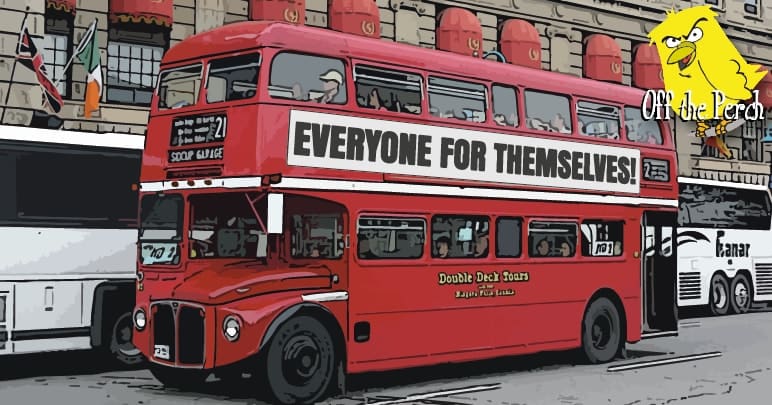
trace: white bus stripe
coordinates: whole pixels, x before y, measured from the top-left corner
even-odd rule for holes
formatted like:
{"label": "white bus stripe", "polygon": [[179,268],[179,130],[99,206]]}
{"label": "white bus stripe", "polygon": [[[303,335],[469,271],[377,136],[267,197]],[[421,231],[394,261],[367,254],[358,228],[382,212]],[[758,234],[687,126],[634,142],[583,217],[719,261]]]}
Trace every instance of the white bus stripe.
{"label": "white bus stripe", "polygon": [[673,364],[710,358],[722,356],[722,352],[709,352],[709,353],[690,355],[680,356],[672,358],[659,360],[646,361],[616,366],[612,366],[607,369],[608,372],[613,372],[630,370],[644,368],[652,367],[660,365]]}
{"label": "white bus stripe", "polygon": [[344,291],[338,291],[334,292],[320,293],[308,294],[302,295],[302,300],[308,302],[319,302],[340,301],[344,301],[348,300],[348,292]]}
{"label": "white bus stripe", "polygon": [[[469,187],[463,187],[387,182],[375,182],[311,179],[285,177],[277,184],[272,185],[278,189],[294,189],[367,192],[465,197],[515,199],[585,203],[617,204],[628,205],[648,205],[674,207],[678,206],[678,199],[665,199],[556,192],[533,191]],[[224,178],[209,180],[210,184],[206,184],[204,180],[192,180],[193,184],[188,184],[186,180],[176,181],[177,186],[172,186],[173,181],[153,182],[141,183],[141,190],[151,192],[164,191],[180,189],[223,188],[237,188],[260,187],[262,177],[241,177],[239,178]]]}

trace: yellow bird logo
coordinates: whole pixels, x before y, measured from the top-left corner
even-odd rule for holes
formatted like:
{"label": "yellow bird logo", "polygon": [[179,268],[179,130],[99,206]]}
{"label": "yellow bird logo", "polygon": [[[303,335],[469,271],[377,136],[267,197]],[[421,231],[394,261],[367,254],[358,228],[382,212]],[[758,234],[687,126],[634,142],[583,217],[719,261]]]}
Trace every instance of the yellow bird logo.
{"label": "yellow bird logo", "polygon": [[[661,62],[665,88],[672,97],[670,101],[670,107],[685,120],[697,121],[696,136],[705,137],[710,126],[707,121],[718,120],[715,130],[715,135],[723,135],[727,133],[727,126],[733,121],[726,118],[725,112],[728,106],[753,98],[753,90],[768,72],[760,70],[761,66],[747,63],[720,26],[715,13],[709,5],[690,7],[678,12],[668,10],[665,20],[653,29],[648,35],[651,43],[656,45]],[[731,153],[719,137],[711,137],[706,143],[719,149],[726,157],[731,157]]]}

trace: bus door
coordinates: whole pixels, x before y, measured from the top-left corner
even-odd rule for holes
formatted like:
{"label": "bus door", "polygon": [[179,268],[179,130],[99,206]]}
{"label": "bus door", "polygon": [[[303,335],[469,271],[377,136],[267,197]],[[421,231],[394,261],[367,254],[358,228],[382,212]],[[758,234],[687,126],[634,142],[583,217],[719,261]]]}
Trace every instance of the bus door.
{"label": "bus door", "polygon": [[642,247],[641,251],[642,291],[643,298],[642,303],[642,338],[677,335],[678,323],[676,301],[676,279],[677,275],[676,266],[677,261],[675,237],[677,218],[677,213],[655,212],[645,212],[642,221]]}

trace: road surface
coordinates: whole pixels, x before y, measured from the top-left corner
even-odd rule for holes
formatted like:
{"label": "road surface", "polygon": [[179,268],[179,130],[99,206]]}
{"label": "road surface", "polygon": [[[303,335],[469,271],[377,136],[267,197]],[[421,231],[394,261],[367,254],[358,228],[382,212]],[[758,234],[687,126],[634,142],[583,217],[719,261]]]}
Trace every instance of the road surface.
{"label": "road surface", "polygon": [[[653,339],[629,346],[630,358],[605,365],[572,365],[571,353],[553,353],[356,377],[350,381],[350,391],[346,396],[324,401],[326,405],[371,404],[383,405],[400,404],[445,405],[479,404],[526,405],[550,404],[594,405],[605,404],[635,405],[664,404],[691,405],[722,404],[768,404],[772,395],[772,311],[733,316],[681,320],[680,337]],[[98,357],[88,352],[78,352],[0,358],[0,403],[17,405],[58,404],[137,404],[160,405],[183,404],[259,404],[245,389],[215,381],[206,385],[199,394],[164,389],[145,369],[113,370],[98,363]],[[657,364],[663,361],[689,355],[702,355],[703,359],[671,364]],[[655,362],[649,367],[624,370],[624,366],[642,362]],[[623,371],[609,371],[609,367],[622,367]]]}

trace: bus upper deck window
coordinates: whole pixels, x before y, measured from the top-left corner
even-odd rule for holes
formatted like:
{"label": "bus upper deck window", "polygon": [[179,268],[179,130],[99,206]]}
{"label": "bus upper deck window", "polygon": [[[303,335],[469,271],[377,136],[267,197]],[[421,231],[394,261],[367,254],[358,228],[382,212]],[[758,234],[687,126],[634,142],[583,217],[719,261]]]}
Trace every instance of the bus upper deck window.
{"label": "bus upper deck window", "polygon": [[355,67],[354,78],[356,87],[357,103],[360,107],[378,110],[384,110],[414,114],[421,114],[422,86],[422,79],[420,75],[373,67],[359,65]]}
{"label": "bus upper deck window", "polygon": [[165,70],[160,73],[160,82],[158,92],[158,109],[162,110],[179,108],[196,104],[200,89],[202,68],[201,64],[198,64],[189,66]]}
{"label": "bus upper deck window", "polygon": [[442,118],[455,119],[466,121],[479,122],[486,122],[486,86],[479,84],[456,80],[433,77],[429,77],[428,88],[430,111],[432,115]]}
{"label": "bus upper deck window", "polygon": [[492,90],[494,122],[498,125],[503,126],[518,126],[517,89],[509,86],[499,85],[493,85]]}
{"label": "bus upper deck window", "polygon": [[663,144],[663,139],[660,127],[659,122],[655,120],[644,120],[642,114],[640,107],[636,107],[626,106],[624,110],[625,125],[628,140],[634,142],[661,145]]}
{"label": "bus upper deck window", "polygon": [[256,93],[258,73],[261,59],[259,54],[253,53],[251,54],[241,55],[214,60],[210,62],[206,84],[206,97],[208,103],[213,103],[226,101],[241,100],[253,97]]}
{"label": "bus upper deck window", "polygon": [[526,123],[528,128],[553,132],[566,133],[572,133],[571,114],[569,100],[567,96],[530,90],[526,90],[524,95],[525,97],[525,105]]}
{"label": "bus upper deck window", "polygon": [[580,134],[585,135],[608,139],[620,139],[619,107],[609,105],[585,101],[579,101],[577,104],[577,109],[578,129]]}
{"label": "bus upper deck window", "polygon": [[341,60],[337,59],[288,52],[284,52],[275,56],[271,65],[269,92],[272,98],[287,99],[315,102],[325,104],[343,104],[347,103],[346,88],[346,73],[345,66]]}

